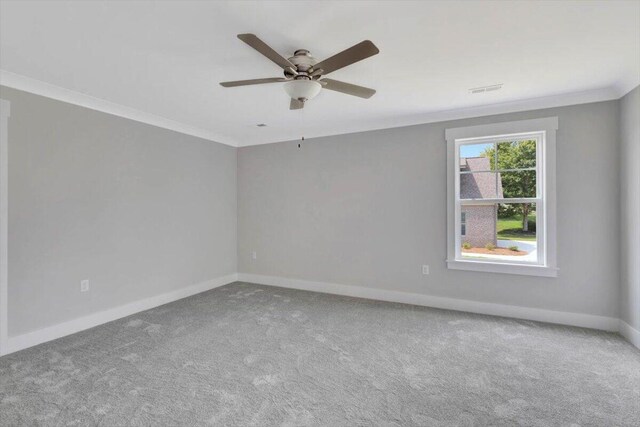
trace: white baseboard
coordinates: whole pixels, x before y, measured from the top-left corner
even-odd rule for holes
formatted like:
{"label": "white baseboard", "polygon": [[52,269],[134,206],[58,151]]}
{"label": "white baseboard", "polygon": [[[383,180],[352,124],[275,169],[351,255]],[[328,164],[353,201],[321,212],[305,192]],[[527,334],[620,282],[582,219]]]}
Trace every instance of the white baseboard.
{"label": "white baseboard", "polygon": [[620,334],[636,347],[640,349],[640,331],[634,328],[622,320],[620,320],[619,330]]}
{"label": "white baseboard", "polygon": [[620,319],[602,316],[566,312],[457,299],[420,294],[330,283],[242,273],[237,273],[197,284],[181,289],[141,300],[38,330],[9,338],[7,354],[11,353],[62,337],[168,303],[237,281],[245,282],[369,299],[410,304],[452,310],[538,321],[612,331],[617,331],[634,345],[640,349],[640,332]]}
{"label": "white baseboard", "polygon": [[542,309],[498,304],[433,296],[428,295],[355,286],[278,277],[239,273],[238,281],[274,286],[334,294],[369,299],[403,303],[444,309],[538,321],[559,324],[611,331],[619,331],[619,319],[608,317],[578,313],[564,312]]}
{"label": "white baseboard", "polygon": [[68,321],[45,328],[13,337],[9,337],[7,354],[11,353],[78,332],[143,311],[206,291],[234,282],[238,280],[238,274],[232,274],[189,286],[184,288],[130,303]]}

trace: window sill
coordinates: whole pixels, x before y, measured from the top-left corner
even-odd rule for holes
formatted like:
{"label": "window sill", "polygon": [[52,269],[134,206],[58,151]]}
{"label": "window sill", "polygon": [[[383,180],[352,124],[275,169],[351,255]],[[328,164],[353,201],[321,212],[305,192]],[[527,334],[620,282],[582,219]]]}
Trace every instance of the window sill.
{"label": "window sill", "polygon": [[449,269],[482,272],[522,275],[546,277],[557,277],[558,269],[553,267],[536,265],[511,264],[494,262],[462,260],[447,260],[447,265]]}

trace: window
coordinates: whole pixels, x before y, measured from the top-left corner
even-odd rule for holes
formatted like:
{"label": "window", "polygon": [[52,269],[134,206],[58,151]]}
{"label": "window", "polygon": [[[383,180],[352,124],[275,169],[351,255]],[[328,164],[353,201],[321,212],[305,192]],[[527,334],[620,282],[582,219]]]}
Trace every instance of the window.
{"label": "window", "polygon": [[448,266],[453,269],[547,276],[557,276],[555,258],[555,132],[557,128],[557,118],[549,118],[452,129],[447,129],[448,163]]}

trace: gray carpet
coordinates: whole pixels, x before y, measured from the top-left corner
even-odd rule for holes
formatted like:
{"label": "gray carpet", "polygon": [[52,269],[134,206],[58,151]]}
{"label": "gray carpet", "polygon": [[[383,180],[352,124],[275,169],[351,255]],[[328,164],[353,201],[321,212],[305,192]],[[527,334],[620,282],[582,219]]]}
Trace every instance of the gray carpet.
{"label": "gray carpet", "polygon": [[585,426],[638,426],[640,421],[640,352],[617,335],[590,330],[269,287],[236,283],[1,358],[0,363],[0,422],[1,426],[25,425],[162,425],[283,425],[470,426],[474,425]]}

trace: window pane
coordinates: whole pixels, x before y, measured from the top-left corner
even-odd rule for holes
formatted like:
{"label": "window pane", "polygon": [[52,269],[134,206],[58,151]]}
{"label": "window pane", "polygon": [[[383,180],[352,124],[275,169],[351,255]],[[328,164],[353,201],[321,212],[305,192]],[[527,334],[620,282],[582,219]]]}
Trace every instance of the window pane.
{"label": "window pane", "polygon": [[467,235],[466,234],[466,214],[463,210],[461,213],[461,236]]}
{"label": "window pane", "polygon": [[494,143],[481,143],[479,144],[467,144],[461,145],[459,149],[460,167],[460,171],[480,171],[495,170],[494,162],[490,159],[494,157]]}
{"label": "window pane", "polygon": [[477,173],[460,173],[460,199],[478,199],[495,198],[499,197],[497,191],[497,174],[493,172],[481,172]]}
{"label": "window pane", "polygon": [[[528,262],[537,262],[536,212],[535,204],[493,204],[491,205],[465,205],[460,208],[465,212],[465,235],[461,237],[461,257],[466,258],[519,261]],[[525,213],[527,220],[523,221]]]}
{"label": "window pane", "polygon": [[498,166],[500,170],[532,168],[536,167],[536,140],[519,140],[521,141],[501,142],[497,143],[498,154],[497,152]]}
{"label": "window pane", "polygon": [[518,171],[502,172],[498,174],[498,187],[499,197],[510,198],[536,198],[536,170],[524,170],[522,171]]}

